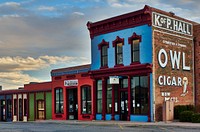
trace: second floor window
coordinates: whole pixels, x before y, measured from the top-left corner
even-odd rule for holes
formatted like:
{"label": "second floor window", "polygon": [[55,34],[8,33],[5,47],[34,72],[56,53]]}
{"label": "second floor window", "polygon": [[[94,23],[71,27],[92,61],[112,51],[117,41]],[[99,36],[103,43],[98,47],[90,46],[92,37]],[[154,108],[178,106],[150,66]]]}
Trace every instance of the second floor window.
{"label": "second floor window", "polygon": [[123,47],[122,43],[117,43],[116,48],[116,64],[123,64]]}
{"label": "second floor window", "polygon": [[132,62],[137,62],[141,61],[139,60],[140,56],[139,53],[140,55],[139,47],[139,43],[140,43],[139,39],[136,39],[132,41],[131,49],[132,51]]}
{"label": "second floor window", "polygon": [[132,64],[134,62],[140,62],[140,49],[141,35],[138,35],[135,33],[134,32],[132,36],[128,38],[128,42],[131,46],[131,60]]}
{"label": "second floor window", "polygon": [[124,39],[119,37],[118,35],[116,38],[117,39],[113,41],[113,47],[115,47],[115,63],[116,65],[120,65],[123,64],[123,51]]}
{"label": "second floor window", "polygon": [[107,66],[108,66],[108,47],[109,46],[105,45],[103,47],[102,45],[101,52],[101,65],[102,67]]}
{"label": "second floor window", "polygon": [[100,57],[101,61],[101,67],[104,68],[102,67],[107,67],[108,65],[108,54],[109,42],[107,42],[103,39],[101,43],[98,45],[98,49],[100,50],[100,54],[101,58]]}

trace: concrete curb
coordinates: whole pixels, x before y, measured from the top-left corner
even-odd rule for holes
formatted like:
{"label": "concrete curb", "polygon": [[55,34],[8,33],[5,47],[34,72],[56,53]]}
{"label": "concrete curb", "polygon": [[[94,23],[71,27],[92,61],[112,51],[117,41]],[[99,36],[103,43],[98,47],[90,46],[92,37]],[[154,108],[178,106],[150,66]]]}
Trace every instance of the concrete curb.
{"label": "concrete curb", "polygon": [[35,123],[54,123],[63,124],[78,125],[76,124],[83,125],[93,125],[91,124],[98,125],[121,125],[127,127],[125,126],[129,127],[142,126],[146,127],[151,126],[156,126],[163,127],[161,126],[165,127],[163,126],[172,127],[186,127],[184,128],[193,127],[197,127],[195,128],[200,129],[200,123],[196,123],[182,122],[138,122],[122,121],[95,121],[97,120],[91,121],[87,121],[71,120],[41,120],[37,121],[32,121]]}

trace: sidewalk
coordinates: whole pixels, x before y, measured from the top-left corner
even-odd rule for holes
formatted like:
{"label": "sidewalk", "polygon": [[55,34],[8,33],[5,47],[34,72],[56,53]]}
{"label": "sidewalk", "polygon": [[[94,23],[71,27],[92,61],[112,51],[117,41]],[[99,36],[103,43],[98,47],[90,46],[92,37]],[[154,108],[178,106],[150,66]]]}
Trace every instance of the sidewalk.
{"label": "sidewalk", "polygon": [[161,126],[176,127],[193,127],[200,128],[200,123],[196,123],[182,122],[139,122],[123,121],[96,121],[98,120],[88,121],[72,120],[39,120],[41,121],[36,121],[34,122],[45,123],[59,123],[66,124],[64,123],[68,124],[77,125],[77,124],[84,125],[93,125],[91,124],[98,125],[114,125],[131,126],[158,126],[163,127]]}

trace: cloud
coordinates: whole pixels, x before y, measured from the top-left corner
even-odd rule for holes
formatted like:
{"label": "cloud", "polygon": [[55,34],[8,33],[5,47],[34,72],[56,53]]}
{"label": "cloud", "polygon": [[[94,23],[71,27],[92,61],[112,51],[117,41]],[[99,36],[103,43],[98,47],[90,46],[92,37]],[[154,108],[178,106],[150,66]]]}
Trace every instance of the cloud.
{"label": "cloud", "polygon": [[[90,49],[90,43],[89,34],[86,26],[87,18],[83,17],[75,17],[70,14],[66,14],[65,16],[54,18],[35,16],[8,17],[2,18],[0,20],[0,41],[4,42],[0,44],[0,56],[31,56],[36,57],[50,54],[54,56],[58,56],[62,55],[67,56],[77,56],[77,55],[90,58],[90,52],[84,52]],[[79,13],[79,15],[83,15],[83,13]]]}
{"label": "cloud", "polygon": [[39,56],[38,58],[28,57],[24,58],[19,56],[15,57],[8,57],[10,56],[5,57],[1,57],[0,60],[0,72],[7,71],[7,72],[14,71],[24,71],[37,70],[42,69],[48,67],[50,67],[50,65],[61,63],[73,63],[73,61],[79,60],[79,62],[84,61],[85,61],[85,58],[79,57],[80,58],[75,57],[61,56],[63,57],[55,56],[50,56],[46,55],[44,56]]}
{"label": "cloud", "polygon": [[74,15],[84,16],[85,14],[81,12],[73,12],[73,16]]}
{"label": "cloud", "polygon": [[22,4],[15,2],[7,2],[0,5],[5,6],[3,5],[13,7],[18,7]]}
{"label": "cloud", "polygon": [[[19,87],[24,87],[23,86],[24,84],[28,84],[30,82],[39,82],[43,81],[34,77],[29,76],[31,75],[25,74],[24,73],[17,71],[19,72],[0,72],[0,83],[3,87],[3,89],[15,89]],[[17,85],[18,87],[16,87]]]}
{"label": "cloud", "polygon": [[55,11],[57,9],[55,7],[49,6],[42,6],[38,7],[38,10],[41,11]]}
{"label": "cloud", "polygon": [[[44,56],[39,56],[38,58],[28,57],[19,57],[21,56],[13,57],[8,57],[10,56],[0,58],[0,85],[3,85],[3,88],[6,89],[14,89],[24,85],[30,82],[40,82],[47,81],[39,78],[41,77],[33,77],[32,75],[25,73],[27,72],[34,71],[38,72],[43,71],[46,69],[47,69],[51,70],[53,65],[58,68],[59,65],[61,64],[67,66],[65,67],[77,65],[88,64],[89,62],[87,58],[82,57],[78,57],[58,56],[50,56],[46,55]],[[50,70],[49,73],[45,76],[50,76]]]}

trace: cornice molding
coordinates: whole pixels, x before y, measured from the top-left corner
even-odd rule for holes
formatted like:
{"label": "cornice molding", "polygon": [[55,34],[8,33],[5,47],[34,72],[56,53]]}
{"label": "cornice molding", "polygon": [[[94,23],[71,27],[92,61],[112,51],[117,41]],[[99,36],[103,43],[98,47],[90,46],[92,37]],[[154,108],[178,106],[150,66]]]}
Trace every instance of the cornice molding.
{"label": "cornice molding", "polygon": [[87,24],[88,30],[89,30],[91,39],[95,37],[93,36],[97,36],[99,35],[108,33],[113,32],[124,29],[129,28],[130,28],[146,24],[151,25],[151,7],[147,6],[146,5],[143,9],[133,12],[118,16],[104,20],[97,22],[93,23],[89,21]]}

